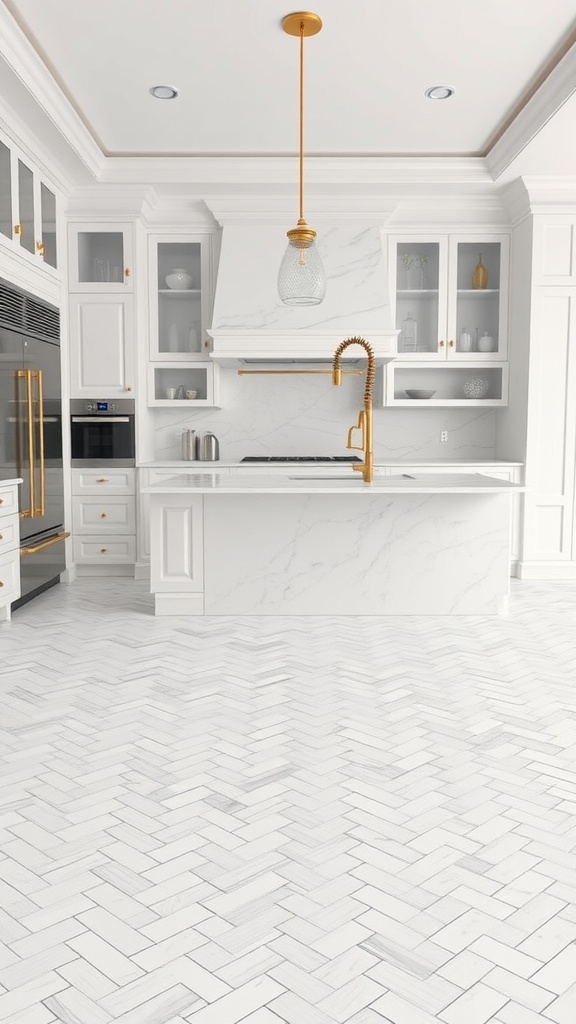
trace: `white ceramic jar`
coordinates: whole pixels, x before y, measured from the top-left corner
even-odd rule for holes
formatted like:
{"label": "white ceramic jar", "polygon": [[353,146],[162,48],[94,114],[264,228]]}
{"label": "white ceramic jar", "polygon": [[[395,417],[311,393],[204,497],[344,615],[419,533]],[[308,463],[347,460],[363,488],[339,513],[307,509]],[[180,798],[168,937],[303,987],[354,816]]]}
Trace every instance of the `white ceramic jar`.
{"label": "white ceramic jar", "polygon": [[192,288],[192,277],[186,269],[182,268],[175,268],[170,271],[165,280],[168,288],[176,290],[186,290]]}
{"label": "white ceramic jar", "polygon": [[479,351],[484,352],[491,352],[495,349],[493,337],[489,335],[486,330],[479,339],[478,343],[478,347]]}

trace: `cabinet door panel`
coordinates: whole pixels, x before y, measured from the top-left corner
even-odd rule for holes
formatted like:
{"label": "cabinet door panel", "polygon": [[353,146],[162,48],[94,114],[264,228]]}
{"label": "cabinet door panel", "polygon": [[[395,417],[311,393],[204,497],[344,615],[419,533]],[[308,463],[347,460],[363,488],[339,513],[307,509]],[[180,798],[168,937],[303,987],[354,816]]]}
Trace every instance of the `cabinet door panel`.
{"label": "cabinet door panel", "polygon": [[122,294],[133,290],[133,250],[131,225],[74,223],[69,225],[68,235],[69,249],[69,291]]}
{"label": "cabinet door panel", "polygon": [[104,295],[92,295],[71,298],[70,338],[71,350],[71,397],[106,398],[118,396],[132,390],[134,375],[133,301],[131,296],[119,297]]}

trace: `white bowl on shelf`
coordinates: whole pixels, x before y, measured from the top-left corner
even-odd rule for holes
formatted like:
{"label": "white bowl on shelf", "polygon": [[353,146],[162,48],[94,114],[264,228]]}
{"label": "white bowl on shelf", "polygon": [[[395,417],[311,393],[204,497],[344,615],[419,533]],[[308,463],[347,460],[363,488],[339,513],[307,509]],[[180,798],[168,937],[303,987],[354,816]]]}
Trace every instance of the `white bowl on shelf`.
{"label": "white bowl on shelf", "polygon": [[169,272],[165,279],[167,287],[174,290],[191,290],[193,279],[186,269],[180,268],[175,268]]}
{"label": "white bowl on shelf", "polygon": [[430,399],[435,395],[436,391],[428,389],[405,389],[405,393],[409,398],[417,400]]}

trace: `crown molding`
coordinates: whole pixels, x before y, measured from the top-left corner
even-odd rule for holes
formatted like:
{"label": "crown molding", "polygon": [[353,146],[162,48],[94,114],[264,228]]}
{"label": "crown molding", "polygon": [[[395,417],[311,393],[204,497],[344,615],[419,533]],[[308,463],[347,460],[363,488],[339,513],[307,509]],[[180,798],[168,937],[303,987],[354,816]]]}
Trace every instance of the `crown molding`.
{"label": "crown molding", "polygon": [[514,181],[501,191],[501,197],[513,225],[530,216],[539,215],[576,216],[576,177],[536,176],[528,176]]}
{"label": "crown molding", "polygon": [[[267,192],[282,186],[289,186],[296,196],[298,177],[297,157],[240,156],[206,157],[104,157],[99,180],[103,182],[131,183],[153,182],[156,187],[175,185],[196,186],[197,194],[208,190],[256,186]],[[360,187],[373,186],[373,191],[394,185],[402,188],[425,185],[428,191],[436,187],[447,188],[465,187],[472,188],[493,183],[483,158],[398,158],[361,156],[353,157],[332,156],[328,157],[306,157],[305,178],[307,192],[315,185]]]}
{"label": "crown molding", "polygon": [[100,178],[105,158],[100,148],[72,105],[29,41],[17,22],[4,5],[0,3],[0,55],[14,74],[32,96],[35,101],[95,179]]}
{"label": "crown molding", "polygon": [[576,45],[575,43],[558,64],[550,73],[545,81],[520,112],[508,128],[486,156],[486,166],[494,181],[498,179],[551,118],[576,91]]}

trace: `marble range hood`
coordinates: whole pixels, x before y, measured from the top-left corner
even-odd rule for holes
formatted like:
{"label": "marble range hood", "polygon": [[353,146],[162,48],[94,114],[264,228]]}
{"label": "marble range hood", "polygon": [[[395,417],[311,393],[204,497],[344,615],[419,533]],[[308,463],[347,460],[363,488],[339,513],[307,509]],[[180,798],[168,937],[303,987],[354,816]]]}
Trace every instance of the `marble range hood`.
{"label": "marble range hood", "polygon": [[[211,359],[223,366],[298,362],[323,363],[330,361],[338,344],[350,336],[362,336],[372,345],[379,363],[390,361],[397,356],[397,332],[392,324],[380,227],[366,224],[315,225],[318,231],[317,243],[327,276],[326,298],[317,306],[295,307],[283,305],[277,293],[277,275],[286,243],[285,231],[278,224],[248,223],[227,222],[223,227],[221,252],[217,277],[212,325],[208,332],[212,340]],[[363,357],[359,349],[350,348],[346,355],[351,362]]]}

